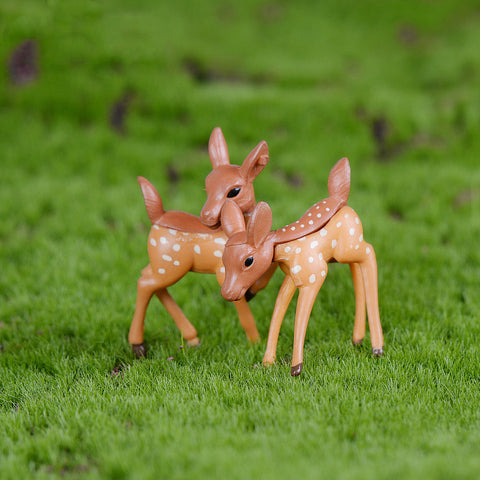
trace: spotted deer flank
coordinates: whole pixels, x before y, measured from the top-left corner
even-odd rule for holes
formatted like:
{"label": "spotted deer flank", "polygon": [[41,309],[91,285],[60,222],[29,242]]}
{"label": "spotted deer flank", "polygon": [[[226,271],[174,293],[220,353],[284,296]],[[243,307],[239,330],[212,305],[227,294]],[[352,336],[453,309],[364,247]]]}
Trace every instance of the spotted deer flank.
{"label": "spotted deer flank", "polygon": [[[170,295],[167,288],[180,280],[188,272],[207,273],[216,274],[218,284],[223,285],[225,270],[222,259],[227,238],[219,222],[221,210],[227,198],[232,198],[248,218],[255,206],[255,198],[252,182],[268,162],[268,145],[262,141],[249,154],[241,166],[230,165],[227,146],[220,128],[215,128],[210,136],[209,153],[213,170],[207,178],[207,189],[208,199],[199,218],[184,212],[164,210],[161,197],[151,183],[143,177],[138,177],[148,215],[152,224],[148,240],[148,252],[150,263],[143,271],[137,285],[137,298],[135,311],[129,333],[129,341],[135,354],[139,357],[145,356],[146,352],[144,341],[144,320],[147,307],[152,295],[156,294],[189,344],[196,345],[199,341],[196,330]],[[235,302],[241,325],[244,329],[249,340],[255,342],[260,338],[253,317],[244,296]],[[255,291],[265,287],[275,268],[271,268],[258,285]]]}
{"label": "spotted deer flank", "polygon": [[350,169],[348,161],[345,157],[337,163],[330,173],[328,184],[329,197],[311,207],[301,219],[278,230],[270,231],[272,224],[272,214],[269,206],[263,202],[258,203],[246,227],[241,212],[235,204],[227,202],[222,213],[222,219],[228,238],[223,258],[226,270],[226,277],[222,289],[222,295],[228,300],[237,300],[253,281],[267,269],[272,261],[277,263],[286,275],[277,298],[271,321],[264,364],[274,363],[278,337],[282,321],[295,290],[299,288],[294,334],[294,346],[291,375],[300,375],[303,364],[303,348],[307,326],[314,301],[328,273],[328,263],[334,261],[350,265],[355,290],[356,308],[353,343],[360,344],[365,336],[365,305],[367,309],[374,356],[383,355],[383,336],[379,317],[377,283],[377,266],[373,247],[364,240],[362,224],[356,212],[346,205],[350,187]]}

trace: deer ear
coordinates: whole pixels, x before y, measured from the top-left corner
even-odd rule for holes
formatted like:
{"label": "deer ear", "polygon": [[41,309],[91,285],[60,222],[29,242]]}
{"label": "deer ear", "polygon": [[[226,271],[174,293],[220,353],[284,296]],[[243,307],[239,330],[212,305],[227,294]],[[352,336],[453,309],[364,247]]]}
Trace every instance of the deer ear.
{"label": "deer ear", "polygon": [[243,214],[240,208],[234,200],[227,199],[222,209],[221,216],[221,220],[222,228],[228,237],[232,236],[236,233],[245,231],[245,222]]}
{"label": "deer ear", "polygon": [[249,182],[253,181],[264,168],[268,164],[269,158],[269,151],[267,143],[264,141],[262,141],[250,152],[244,161],[241,167],[241,171],[246,178]]}
{"label": "deer ear", "polygon": [[209,141],[209,154],[212,165],[214,169],[220,166],[230,164],[228,150],[226,142],[222,132],[221,128],[217,127],[212,131]]}
{"label": "deer ear", "polygon": [[266,202],[259,202],[256,206],[247,227],[247,242],[251,245],[258,247],[266,238],[272,227],[272,212],[269,206]]}

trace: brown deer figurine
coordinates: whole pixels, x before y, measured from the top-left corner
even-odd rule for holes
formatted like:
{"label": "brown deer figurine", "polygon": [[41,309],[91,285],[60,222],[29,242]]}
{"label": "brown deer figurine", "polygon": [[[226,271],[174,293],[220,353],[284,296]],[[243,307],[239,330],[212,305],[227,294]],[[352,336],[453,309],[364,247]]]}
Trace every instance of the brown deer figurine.
{"label": "brown deer figurine", "polygon": [[[206,182],[208,199],[202,211],[202,217],[210,227],[203,224],[200,218],[184,212],[164,210],[161,197],[151,183],[143,177],[137,177],[144,197],[147,212],[152,224],[148,240],[148,251],[150,263],[143,271],[137,285],[137,295],[136,306],[128,337],[133,351],[138,358],[146,355],[146,348],[144,342],[144,320],[148,303],[155,293],[174,320],[189,345],[195,345],[199,343],[197,332],[168,292],[167,288],[180,280],[187,272],[212,273],[216,275],[218,283],[222,286],[225,271],[222,261],[223,250],[227,238],[219,225],[220,212],[227,198],[231,198],[237,203],[242,214],[249,215],[255,207],[255,198],[252,182],[268,163],[268,147],[266,142],[260,142],[248,155],[241,166],[230,165],[227,146],[221,129],[217,127],[212,132],[209,142],[209,153],[213,169]],[[258,341],[259,337],[253,316],[243,295],[234,302],[242,325],[250,342]]]}
{"label": "brown deer figurine", "polygon": [[347,159],[343,158],[331,170],[328,183],[329,197],[312,206],[299,220],[278,230],[272,231],[272,211],[265,202],[258,202],[247,226],[239,207],[231,201],[226,202],[222,212],[222,227],[229,238],[224,251],[225,279],[221,289],[222,296],[229,301],[235,301],[243,297],[248,288],[268,269],[273,261],[278,263],[285,276],[276,301],[270,327],[266,351],[263,361],[264,365],[274,364],[280,327],[289,304],[297,287],[299,291],[295,320],[293,353],[291,373],[294,377],[301,373],[303,364],[303,347],[307,327],[314,301],[326,277],[329,262],[350,263],[356,298],[356,309],[353,339],[354,344],[362,343],[365,333],[365,302],[367,307],[373,354],[377,356],[383,355],[383,336],[379,316],[377,282],[377,266],[373,247],[364,240],[361,222],[354,210],[346,206],[350,188],[350,167]]}

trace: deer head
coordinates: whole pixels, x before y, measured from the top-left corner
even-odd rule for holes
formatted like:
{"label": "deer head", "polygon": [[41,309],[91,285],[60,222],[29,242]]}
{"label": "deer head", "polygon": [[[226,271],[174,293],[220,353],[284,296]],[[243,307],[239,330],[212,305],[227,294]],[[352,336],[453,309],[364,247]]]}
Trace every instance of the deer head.
{"label": "deer head", "polygon": [[230,164],[227,145],[220,127],[216,127],[211,134],[209,142],[209,154],[213,169],[207,177],[205,182],[207,195],[207,200],[202,209],[200,216],[203,223],[212,228],[218,225],[221,212],[226,200],[232,198],[244,214],[250,213],[255,208],[255,198],[253,186],[253,181],[267,164],[269,159],[268,146],[265,141],[260,142],[248,155],[241,166]]}
{"label": "deer head", "polygon": [[226,275],[221,291],[222,296],[227,300],[234,301],[242,298],[249,287],[268,270],[272,263],[274,254],[274,243],[269,234],[272,226],[272,213],[270,207],[264,202],[259,202],[256,206],[247,227],[241,208],[234,201],[227,199],[221,214],[222,228],[229,238],[226,244],[223,256]]}

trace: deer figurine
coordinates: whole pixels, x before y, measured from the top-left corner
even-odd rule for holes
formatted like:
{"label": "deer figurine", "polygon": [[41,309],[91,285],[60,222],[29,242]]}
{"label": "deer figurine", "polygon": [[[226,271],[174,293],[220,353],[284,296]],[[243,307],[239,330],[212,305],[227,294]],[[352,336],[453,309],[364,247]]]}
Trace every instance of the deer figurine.
{"label": "deer figurine", "polygon": [[331,170],[328,182],[329,197],[315,204],[297,221],[278,230],[272,231],[272,211],[266,202],[258,202],[247,226],[239,207],[233,202],[227,201],[223,209],[221,219],[223,228],[229,238],[224,251],[225,280],[221,288],[222,295],[226,300],[235,301],[243,297],[248,288],[269,269],[272,262],[278,262],[285,276],[276,301],[269,330],[266,352],[263,361],[264,365],[274,364],[280,327],[289,304],[297,288],[299,289],[294,330],[294,346],[292,359],[291,376],[299,376],[303,366],[303,347],[307,327],[314,301],[326,277],[329,262],[349,263],[352,272],[356,301],[356,309],[353,339],[353,344],[361,344],[365,334],[365,302],[367,308],[373,354],[377,356],[383,355],[383,337],[379,314],[377,284],[377,266],[373,247],[364,240],[361,222],[354,210],[346,206],[350,188],[350,168],[348,159],[342,158]]}
{"label": "deer figurine", "polygon": [[[189,271],[215,274],[219,285],[223,284],[225,271],[222,261],[223,252],[227,237],[222,230],[219,222],[221,210],[227,198],[232,198],[239,206],[239,211],[246,215],[250,215],[255,206],[255,197],[252,182],[269,162],[268,147],[265,141],[260,142],[248,155],[241,166],[230,165],[227,146],[221,129],[217,127],[212,132],[209,142],[209,154],[213,168],[206,182],[208,199],[201,213],[206,225],[198,217],[184,212],[164,210],[161,197],[151,183],[143,177],[138,177],[148,215],[152,224],[148,240],[149,265],[143,269],[137,285],[137,297],[135,311],[128,337],[134,354],[139,358],[146,355],[146,347],[144,343],[144,320],[148,303],[155,293],[177,325],[188,345],[197,345],[199,341],[196,330],[170,295],[166,288],[178,282]],[[234,302],[242,326],[249,340],[254,343],[260,338],[252,314],[247,304],[247,300],[243,296]],[[267,278],[255,291],[250,293],[249,298],[263,285],[269,282]]]}

